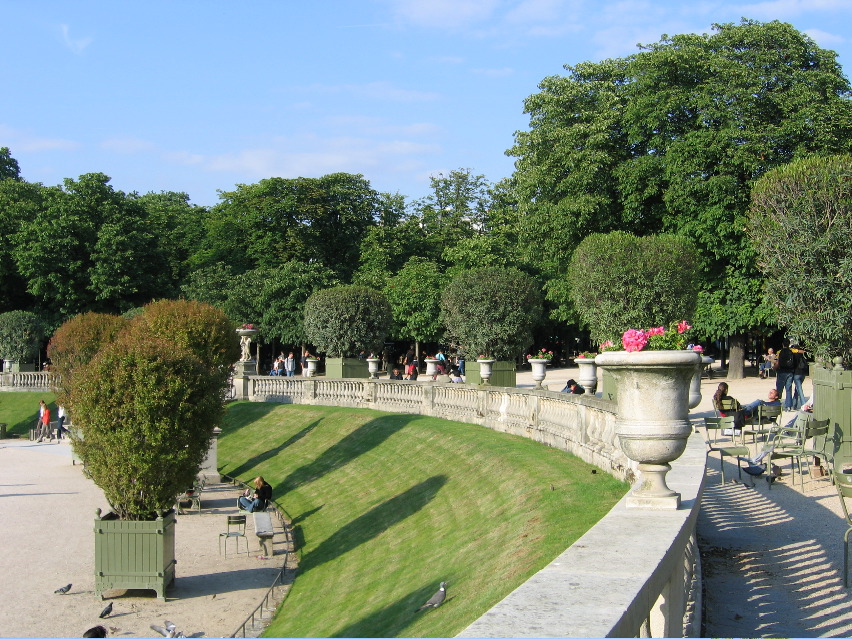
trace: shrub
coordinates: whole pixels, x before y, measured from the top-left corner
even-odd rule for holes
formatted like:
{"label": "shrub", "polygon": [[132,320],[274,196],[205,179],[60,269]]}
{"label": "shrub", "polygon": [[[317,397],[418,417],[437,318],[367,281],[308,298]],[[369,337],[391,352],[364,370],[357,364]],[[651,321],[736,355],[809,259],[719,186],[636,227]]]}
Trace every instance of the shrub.
{"label": "shrub", "polygon": [[592,234],[585,238],[574,251],[569,267],[571,297],[577,312],[583,323],[588,326],[592,339],[601,342],[608,340],[620,342],[622,333],[629,328],[666,325],[691,317],[694,313],[700,279],[700,261],[693,244],[685,238],[667,234],[643,237],[636,237],[621,230],[606,234]]}
{"label": "shrub", "polygon": [[796,161],[766,173],[753,187],[748,233],[758,256],[758,263],[768,282],[764,292],[767,301],[777,309],[779,322],[804,343],[819,360],[827,361],[839,355],[849,361],[852,350],[852,154],[827,157],[813,157]]}
{"label": "shrub", "polygon": [[113,510],[123,519],[139,520],[150,519],[157,510],[167,510],[174,505],[175,496],[192,485],[209,447],[213,427],[220,421],[223,410],[219,383],[202,361],[186,347],[137,331],[128,331],[117,341],[107,345],[76,375],[71,394],[75,424],[82,428],[83,438],[74,438],[75,451],[85,463],[85,471],[103,491]]}
{"label": "shrub", "polygon": [[313,293],[306,302],[304,312],[304,328],[307,339],[320,351],[331,357],[342,357],[353,356],[362,351],[381,349],[390,324],[391,312],[387,299],[381,292],[365,287],[350,285],[326,289]]}
{"label": "shrub", "polygon": [[17,310],[0,314],[0,358],[25,362],[35,361],[43,334],[42,324],[38,316],[28,311]]}
{"label": "shrub", "polygon": [[222,311],[212,305],[201,302],[188,300],[160,300],[146,305],[141,313],[133,318],[130,330],[138,334],[155,336],[187,349],[203,362],[220,383],[224,384],[229,377],[232,365],[240,358],[240,348],[235,325]]}
{"label": "shrub", "polygon": [[58,403],[71,407],[69,393],[75,372],[90,361],[103,346],[112,342],[127,325],[127,321],[119,316],[91,312],[78,315],[70,319],[57,329],[49,343],[47,353],[53,365]]}
{"label": "shrub", "polygon": [[483,355],[500,359],[513,359],[521,355],[533,342],[533,331],[540,322],[542,314],[542,301],[539,288],[531,277],[514,268],[481,268],[463,272],[455,276],[445,290],[442,299],[443,310],[442,315],[449,339],[468,357]]}

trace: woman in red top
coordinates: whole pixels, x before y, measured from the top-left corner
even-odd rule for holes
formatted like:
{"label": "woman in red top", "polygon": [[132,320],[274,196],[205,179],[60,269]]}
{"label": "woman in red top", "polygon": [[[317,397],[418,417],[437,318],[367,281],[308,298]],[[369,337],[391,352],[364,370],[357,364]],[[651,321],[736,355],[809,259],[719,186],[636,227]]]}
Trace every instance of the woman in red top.
{"label": "woman in red top", "polygon": [[50,411],[46,404],[45,404],[41,413],[41,423],[39,431],[39,436],[37,441],[41,443],[46,436],[50,440]]}

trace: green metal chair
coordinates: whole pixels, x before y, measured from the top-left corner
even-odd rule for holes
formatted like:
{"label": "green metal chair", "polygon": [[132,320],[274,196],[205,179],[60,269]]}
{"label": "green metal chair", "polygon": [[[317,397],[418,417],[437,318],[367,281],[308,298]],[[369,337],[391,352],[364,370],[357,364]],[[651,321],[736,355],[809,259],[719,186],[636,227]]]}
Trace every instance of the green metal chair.
{"label": "green metal chair", "polygon": [[762,435],[765,442],[778,426],[778,419],[782,413],[782,405],[766,405],[760,404],[750,418],[745,420],[745,424],[747,428],[747,434],[752,435],[752,443],[756,443],[756,439],[758,435]]}
{"label": "green metal chair", "polygon": [[[742,473],[741,458],[748,458],[750,454],[749,448],[741,442],[742,434],[734,430],[734,417],[704,417],[705,435],[705,442],[708,448],[708,453],[719,453],[722,478],[722,485],[726,482],[724,467],[725,457],[733,457],[737,459],[738,477],[742,480]],[[720,441],[723,430],[732,429],[733,434],[730,441]]]}
{"label": "green metal chair", "polygon": [[850,516],[846,501],[847,498],[852,498],[852,474],[848,474],[843,472],[848,466],[852,466],[852,458],[848,459],[835,458],[833,474],[834,483],[839,496],[842,509],[848,527],[844,534],[844,586],[849,589],[849,538],[852,533],[852,519]]}
{"label": "green metal chair", "polygon": [[825,462],[828,474],[824,477],[830,479],[832,476],[833,456],[833,443],[828,436],[830,419],[818,420],[811,418],[807,421],[805,436],[805,446],[803,451],[803,455],[808,472],[809,477],[813,478],[810,462],[811,457],[818,458]]}
{"label": "green metal chair", "polygon": [[222,541],[224,538],[225,546],[225,556],[227,556],[227,543],[229,539],[235,539],[236,549],[237,554],[239,554],[239,541],[241,537],[246,543],[246,555],[249,551],[248,544],[248,540],[245,534],[246,528],[246,515],[227,515],[227,531],[219,533],[219,551],[222,555]]}
{"label": "green metal chair", "polygon": [[[799,414],[793,426],[782,426],[776,429],[770,443],[770,451],[766,458],[767,468],[771,472],[773,460],[789,458],[791,462],[791,474],[794,474],[796,466],[798,470],[803,491],[804,489],[803,477],[801,465],[801,460],[805,453],[804,443],[809,419],[809,415]],[[770,480],[770,489],[772,482]]]}

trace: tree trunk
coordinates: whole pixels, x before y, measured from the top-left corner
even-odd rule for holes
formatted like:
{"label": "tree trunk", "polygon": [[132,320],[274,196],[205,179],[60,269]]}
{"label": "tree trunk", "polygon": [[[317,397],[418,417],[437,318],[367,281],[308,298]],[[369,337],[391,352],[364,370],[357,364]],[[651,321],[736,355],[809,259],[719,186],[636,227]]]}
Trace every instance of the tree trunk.
{"label": "tree trunk", "polygon": [[729,337],[729,347],[728,370],[727,379],[744,379],[745,336],[744,334],[738,334]]}

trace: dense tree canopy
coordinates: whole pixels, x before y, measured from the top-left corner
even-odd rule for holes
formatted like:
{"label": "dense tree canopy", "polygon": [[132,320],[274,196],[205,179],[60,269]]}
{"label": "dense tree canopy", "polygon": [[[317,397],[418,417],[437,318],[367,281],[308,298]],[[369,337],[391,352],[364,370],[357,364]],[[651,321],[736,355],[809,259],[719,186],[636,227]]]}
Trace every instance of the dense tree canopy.
{"label": "dense tree canopy", "polygon": [[304,307],[304,330],[309,342],[315,345],[319,351],[330,357],[352,357],[363,351],[380,352],[391,321],[391,311],[384,294],[379,291],[355,285],[347,285],[317,291],[309,297]]}
{"label": "dense tree canopy", "polygon": [[384,291],[391,308],[393,320],[393,337],[406,341],[428,342],[439,341],[443,331],[441,319],[441,295],[448,279],[437,264],[423,258],[412,257],[396,275],[388,280]]}
{"label": "dense tree canopy", "polygon": [[[714,25],[713,34],[667,36],[629,57],[566,67],[568,76],[547,77],[524,105],[531,118],[531,130],[517,133],[511,154],[517,157],[515,178],[522,216],[521,243],[542,257],[547,280],[566,269],[566,257],[587,234],[620,229],[642,235],[673,231],[690,239],[701,254],[709,256],[697,314],[699,331],[710,337],[738,334],[773,320],[768,307],[760,303],[761,276],[755,267],[754,252],[744,231],[751,186],[767,170],[808,154],[846,151],[852,144],[852,107],[849,84],[831,52],[820,48],[806,35],[782,22],[762,23],[746,20],[739,24]],[[564,289],[549,288],[550,296],[565,301]],[[749,305],[732,302],[750,298]]]}
{"label": "dense tree canopy", "polygon": [[573,274],[568,283],[577,312],[589,329],[592,338],[599,342],[610,340],[617,344],[622,333],[629,328],[640,329],[670,324],[682,320],[692,320],[700,274],[700,259],[691,242],[682,237],[666,234],[654,236],[637,237],[621,231],[605,234],[592,234],[583,240],[572,255],[569,272]]}
{"label": "dense tree canopy", "polygon": [[760,267],[767,277],[766,295],[769,302],[778,308],[780,320],[823,362],[840,355],[848,361],[852,352],[852,155],[813,157],[797,161],[767,173],[755,185],[748,232],[757,250]]}

